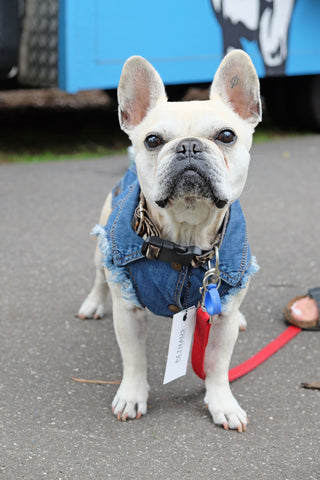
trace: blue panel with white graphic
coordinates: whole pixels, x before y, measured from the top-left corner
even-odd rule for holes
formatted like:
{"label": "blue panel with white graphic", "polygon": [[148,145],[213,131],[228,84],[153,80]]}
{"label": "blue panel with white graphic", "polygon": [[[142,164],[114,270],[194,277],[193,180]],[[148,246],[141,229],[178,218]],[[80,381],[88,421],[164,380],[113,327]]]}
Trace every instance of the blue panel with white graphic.
{"label": "blue panel with white graphic", "polygon": [[72,93],[84,89],[101,88],[105,89],[116,88],[124,61],[131,55],[142,55],[154,65],[166,84],[210,82],[225,52],[233,48],[242,48],[249,53],[260,76],[299,75],[320,73],[320,2],[316,0],[274,0],[270,2],[262,0],[163,0],[159,2],[122,0],[60,0],[59,25],[59,87]]}

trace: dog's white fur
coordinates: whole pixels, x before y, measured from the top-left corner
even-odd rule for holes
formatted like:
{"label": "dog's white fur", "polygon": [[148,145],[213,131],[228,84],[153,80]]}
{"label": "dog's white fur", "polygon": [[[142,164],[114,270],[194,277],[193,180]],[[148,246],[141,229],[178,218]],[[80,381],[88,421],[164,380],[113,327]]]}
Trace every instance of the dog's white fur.
{"label": "dog's white fur", "polygon": [[[203,249],[209,249],[219,229],[227,209],[240,195],[246,180],[250,157],[249,153],[254,128],[261,119],[261,108],[258,78],[250,58],[243,51],[235,50],[226,56],[218,69],[211,87],[210,101],[168,102],[162,80],[154,68],[143,57],[131,57],[124,65],[118,89],[120,127],[129,135],[134,148],[139,181],[151,217],[159,229],[161,237],[185,245],[196,245]],[[123,361],[123,379],[112,404],[113,413],[119,419],[138,418],[146,413],[148,393],[146,349],[146,312],[122,298],[120,285],[109,281],[113,304],[114,326]],[[231,429],[246,430],[247,416],[231,392],[228,379],[228,370],[233,349],[238,335],[239,323],[244,327],[245,319],[238,309],[246,293],[247,286],[231,298],[222,314],[214,316],[205,362],[206,403],[215,423]],[[198,139],[206,148],[209,173],[213,175],[217,197],[227,202],[223,208],[217,208],[210,199],[189,191],[184,194],[172,195],[165,207],[157,205],[157,201],[166,195],[168,177],[174,164],[177,145],[181,140],[192,137]],[[109,279],[109,271],[103,272],[101,255],[98,246],[95,254],[96,276],[93,288],[79,310],[79,318],[101,317],[105,314],[107,306],[107,286],[104,279]],[[146,148],[144,141],[151,133],[159,135],[165,141],[161,147],[151,151]],[[231,144],[225,144],[217,139],[218,132],[227,128],[236,133],[236,140]],[[111,198],[109,194],[101,214],[100,224],[105,225],[111,210]]]}

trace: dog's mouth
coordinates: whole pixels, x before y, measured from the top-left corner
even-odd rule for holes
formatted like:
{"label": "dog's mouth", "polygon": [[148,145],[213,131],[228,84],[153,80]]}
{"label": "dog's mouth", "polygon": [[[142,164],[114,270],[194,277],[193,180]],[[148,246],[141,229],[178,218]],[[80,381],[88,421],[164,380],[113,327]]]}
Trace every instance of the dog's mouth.
{"label": "dog's mouth", "polygon": [[188,167],[176,172],[172,178],[171,182],[167,186],[163,198],[156,200],[156,204],[162,208],[166,208],[174,200],[183,198],[187,204],[191,204],[200,199],[207,199],[213,203],[219,209],[223,209],[228,202],[228,200],[217,193],[217,187],[208,175],[205,170],[200,168],[196,165],[189,165]]}

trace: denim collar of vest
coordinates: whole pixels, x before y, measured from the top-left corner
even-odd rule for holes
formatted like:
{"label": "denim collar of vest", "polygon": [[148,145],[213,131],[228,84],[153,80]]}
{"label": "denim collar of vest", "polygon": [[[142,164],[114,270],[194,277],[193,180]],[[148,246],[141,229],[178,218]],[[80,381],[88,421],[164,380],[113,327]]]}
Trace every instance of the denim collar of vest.
{"label": "denim collar of vest", "polygon": [[[113,209],[111,213],[105,229],[108,240],[111,247],[113,263],[120,267],[145,258],[141,251],[144,240],[134,230],[131,224],[134,213],[139,201],[140,195],[140,186],[137,178],[135,166],[131,166],[126,175],[113,191]],[[229,218],[219,250],[220,266],[220,273],[221,279],[232,286],[237,286],[249,265],[251,256],[249,248],[245,221],[239,201],[237,199],[229,208]],[[206,266],[197,267],[206,270]]]}

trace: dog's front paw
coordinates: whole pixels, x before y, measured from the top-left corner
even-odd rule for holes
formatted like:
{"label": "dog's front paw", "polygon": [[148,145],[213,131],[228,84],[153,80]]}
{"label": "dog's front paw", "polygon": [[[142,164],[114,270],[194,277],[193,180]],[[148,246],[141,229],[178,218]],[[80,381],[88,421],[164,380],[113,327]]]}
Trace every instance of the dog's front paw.
{"label": "dog's front paw", "polygon": [[143,382],[125,381],[123,380],[112,403],[112,411],[118,420],[126,421],[128,419],[138,419],[147,413],[147,403],[149,388],[148,382]]}
{"label": "dog's front paw", "polygon": [[86,319],[90,318],[99,319],[103,318],[105,315],[107,310],[108,298],[107,287],[103,285],[103,288],[97,289],[93,288],[92,290],[82,304],[78,312],[78,317],[81,319]]}
{"label": "dog's front paw", "polygon": [[235,429],[241,432],[245,431],[248,423],[248,419],[245,411],[240,406],[232,394],[230,390],[227,390],[223,389],[215,389],[214,393],[207,393],[204,401],[208,408],[213,418],[213,422],[227,430],[230,429]]}

